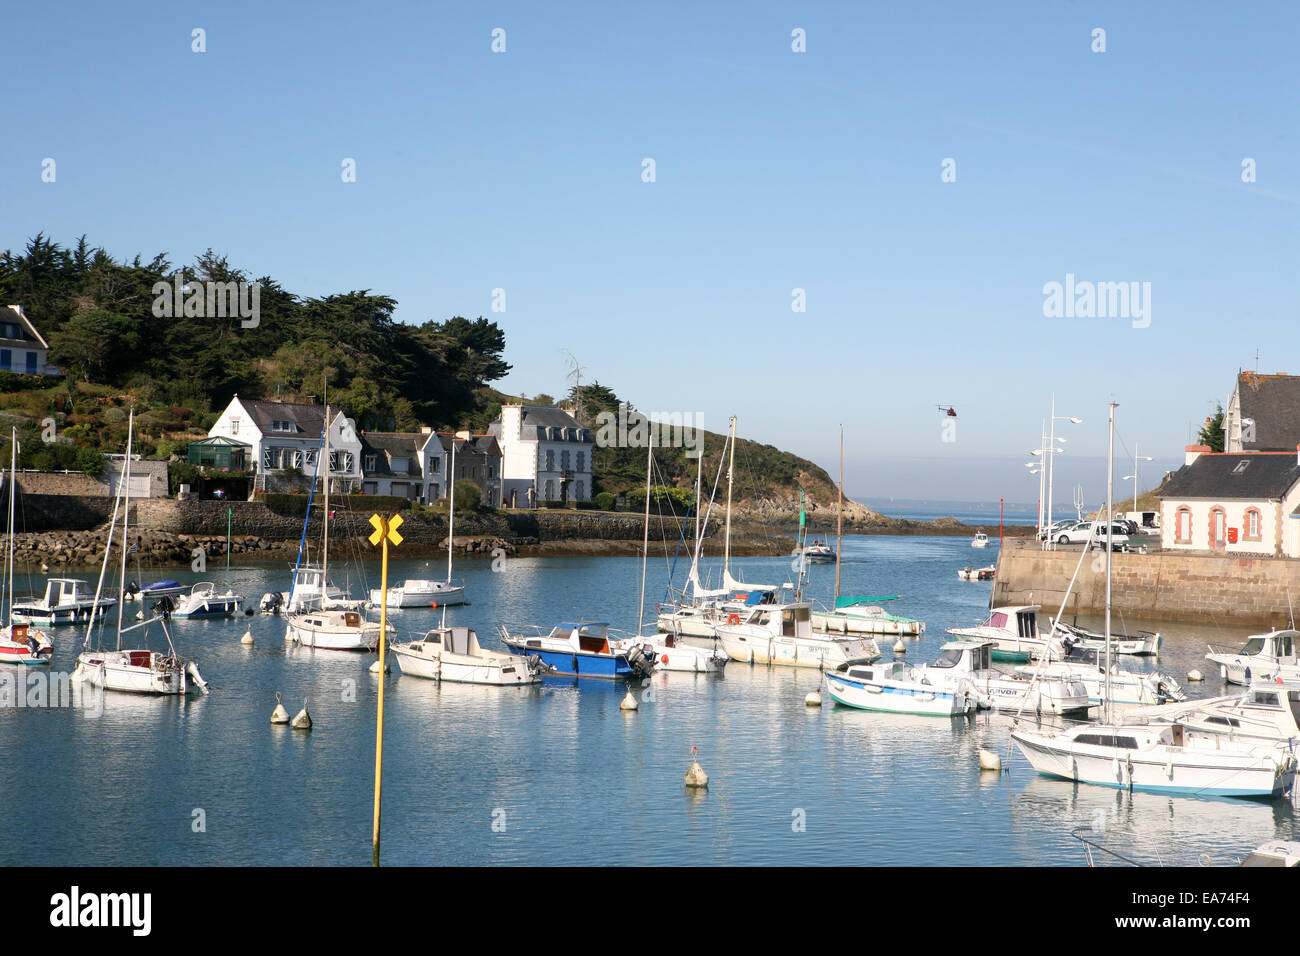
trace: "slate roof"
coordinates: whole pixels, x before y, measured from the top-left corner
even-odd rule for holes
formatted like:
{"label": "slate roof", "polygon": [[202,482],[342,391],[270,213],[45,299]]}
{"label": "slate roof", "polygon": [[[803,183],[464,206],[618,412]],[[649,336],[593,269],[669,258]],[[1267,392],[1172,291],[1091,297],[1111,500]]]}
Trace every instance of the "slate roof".
{"label": "slate roof", "polygon": [[[423,433],[381,432],[366,432],[361,435],[363,472],[367,476],[378,476],[402,478],[419,478],[423,475],[421,450],[429,436]],[[390,462],[391,457],[408,458],[408,470],[404,472],[393,472]],[[366,457],[374,454],[376,461],[375,468],[365,468]]]}
{"label": "slate roof", "polygon": [[1300,479],[1300,469],[1296,451],[1285,453],[1204,453],[1189,465],[1183,466],[1170,477],[1159,499],[1280,500]]}
{"label": "slate roof", "polygon": [[[554,406],[522,405],[521,410],[520,439],[524,440],[545,441],[565,441],[588,444],[593,442],[591,432],[580,424],[569,412]],[[499,420],[489,426],[489,433],[499,438],[501,431],[501,424]],[[548,434],[548,429],[560,429],[560,431]],[[562,429],[571,429],[567,433]]]}
{"label": "slate roof", "polygon": [[[325,411],[324,406],[284,402],[251,400],[240,398],[240,402],[263,434],[294,435],[298,437],[319,437],[322,432]],[[273,420],[288,421],[296,427],[293,432],[273,431],[270,426]],[[337,406],[332,406],[332,411],[336,416],[340,413]]]}
{"label": "slate roof", "polygon": [[1251,451],[1286,451],[1294,453],[1300,441],[1300,376],[1277,374],[1263,374],[1247,371],[1239,374],[1237,384],[1241,418],[1255,420],[1255,439],[1253,443],[1243,442],[1243,449]]}

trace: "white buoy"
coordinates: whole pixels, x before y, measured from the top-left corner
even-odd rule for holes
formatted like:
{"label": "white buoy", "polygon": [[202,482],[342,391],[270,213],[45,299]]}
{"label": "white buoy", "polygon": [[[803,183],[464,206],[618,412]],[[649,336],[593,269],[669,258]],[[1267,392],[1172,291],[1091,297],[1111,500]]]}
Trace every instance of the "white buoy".
{"label": "white buoy", "polygon": [[251,632],[251,628],[248,628],[243,634],[240,641],[242,645],[254,645],[254,640]]}
{"label": "white buoy", "polygon": [[1198,669],[1193,669],[1188,672],[1187,676],[1188,682],[1200,682],[1204,680],[1203,674]]}
{"label": "white buoy", "polygon": [[[377,658],[371,665],[368,671],[373,674],[380,674],[380,664]],[[390,673],[392,669],[388,666],[384,666],[384,673]]]}
{"label": "white buoy", "polygon": [[135,616],[136,620],[144,620],[144,613],[142,608],[141,610],[137,612]]}
{"label": "white buoy", "polygon": [[308,730],[312,729],[312,720],[305,703],[303,708],[293,719],[292,724],[293,728]]}
{"label": "white buoy", "polygon": [[290,717],[281,700],[281,694],[277,692],[277,704],[271,716],[271,724],[282,724],[289,723]]}
{"label": "white buoy", "polygon": [[685,786],[689,789],[707,789],[708,785],[708,775],[702,768],[698,762],[693,762],[687,772],[684,779]]}
{"label": "white buoy", "polygon": [[982,771],[1001,771],[1002,765],[1000,755],[996,752],[981,748],[978,752],[979,766]]}
{"label": "white buoy", "polygon": [[639,705],[636,699],[631,693],[630,688],[620,703],[620,710],[627,711],[634,711],[638,710]]}
{"label": "white buoy", "polygon": [[804,702],[807,707],[820,707],[822,704],[822,699],[820,693],[817,691],[812,691],[805,696]]}
{"label": "white buoy", "polygon": [[907,649],[906,643],[900,638],[896,643],[893,648],[894,653],[899,654],[905,653]]}

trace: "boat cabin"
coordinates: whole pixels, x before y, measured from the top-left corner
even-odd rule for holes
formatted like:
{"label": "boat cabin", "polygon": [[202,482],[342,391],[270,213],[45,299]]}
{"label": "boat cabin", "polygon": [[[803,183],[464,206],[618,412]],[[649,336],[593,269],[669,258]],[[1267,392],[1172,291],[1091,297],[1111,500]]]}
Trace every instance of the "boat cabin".
{"label": "boat cabin", "polygon": [[554,626],[549,636],[550,640],[567,643],[579,652],[607,655],[611,653],[607,633],[608,624],[603,622],[564,622]]}
{"label": "boat cabin", "polygon": [[50,578],[47,582],[47,586],[43,602],[44,606],[50,608],[74,605],[80,603],[93,601],[94,595],[85,581],[80,579]]}
{"label": "boat cabin", "polygon": [[1293,722],[1300,728],[1300,686],[1295,683],[1286,683],[1257,680],[1251,685],[1242,705],[1244,710],[1289,710]]}
{"label": "boat cabin", "polygon": [[[463,656],[477,656],[480,650],[476,635],[472,629],[465,627],[452,627],[450,628],[438,628],[428,631],[424,637],[422,642],[441,646],[447,653]],[[416,652],[423,649],[417,644],[412,647]]]}
{"label": "boat cabin", "polygon": [[811,604],[807,603],[780,605],[761,605],[755,608],[740,623],[760,628],[775,636],[806,638],[811,637]]}
{"label": "boat cabin", "polygon": [[1296,638],[1300,633],[1293,630],[1271,632],[1264,635],[1256,635],[1249,638],[1239,651],[1239,656],[1293,664],[1297,662],[1296,651]]}
{"label": "boat cabin", "polygon": [[1035,639],[1039,637],[1036,615],[1041,606],[1019,606],[998,608],[992,611],[983,626],[993,628],[1011,633],[1022,639]]}
{"label": "boat cabin", "polygon": [[995,641],[952,641],[942,645],[940,655],[931,666],[935,668],[950,668],[957,672],[970,673],[991,669],[992,650],[997,646]]}

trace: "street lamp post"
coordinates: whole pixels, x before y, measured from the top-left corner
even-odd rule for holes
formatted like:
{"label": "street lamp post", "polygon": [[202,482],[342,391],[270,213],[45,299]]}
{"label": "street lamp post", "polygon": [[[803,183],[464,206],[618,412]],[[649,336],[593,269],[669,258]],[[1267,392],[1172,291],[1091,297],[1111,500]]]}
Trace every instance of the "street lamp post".
{"label": "street lamp post", "polygon": [[1133,474],[1129,476],[1124,476],[1123,480],[1134,480],[1134,499],[1133,510],[1135,514],[1138,509],[1138,461],[1142,460],[1150,462],[1154,460],[1151,456],[1139,456],[1137,453],[1138,446],[1135,441],[1134,456],[1134,467]]}
{"label": "street lamp post", "polygon": [[[1051,527],[1052,517],[1054,466],[1054,459],[1057,452],[1055,430],[1055,423],[1058,419],[1068,421],[1074,424],[1082,424],[1082,418],[1055,415],[1055,400],[1053,392],[1051,408],[1051,429],[1047,449],[1048,486],[1047,525]],[[1046,542],[1048,550],[1054,550],[1053,542]]]}

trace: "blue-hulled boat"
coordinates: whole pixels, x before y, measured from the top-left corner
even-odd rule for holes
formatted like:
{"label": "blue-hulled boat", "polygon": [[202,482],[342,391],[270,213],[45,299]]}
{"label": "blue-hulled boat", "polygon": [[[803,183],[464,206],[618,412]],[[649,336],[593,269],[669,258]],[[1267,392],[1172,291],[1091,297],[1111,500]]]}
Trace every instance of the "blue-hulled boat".
{"label": "blue-hulled boat", "polygon": [[501,625],[501,640],[511,652],[526,657],[538,656],[554,675],[606,679],[638,679],[649,675],[654,670],[654,661],[645,654],[639,644],[624,651],[611,648],[606,622],[559,622],[547,633],[535,626]]}

